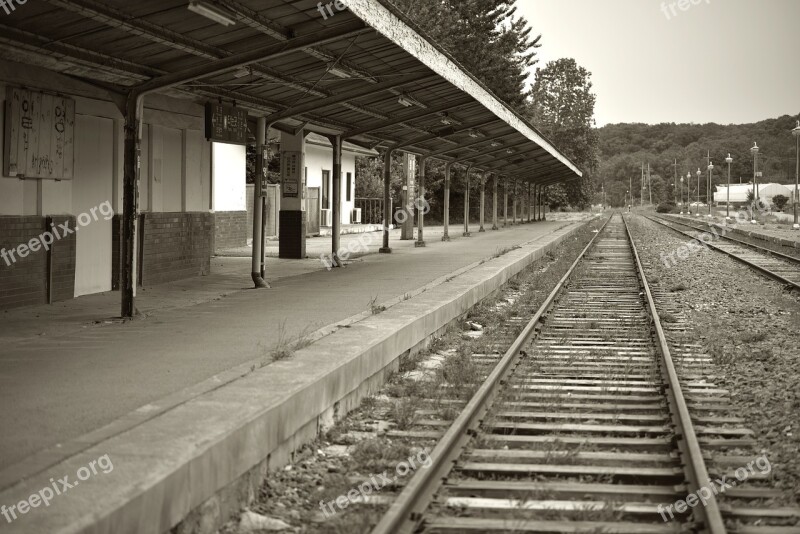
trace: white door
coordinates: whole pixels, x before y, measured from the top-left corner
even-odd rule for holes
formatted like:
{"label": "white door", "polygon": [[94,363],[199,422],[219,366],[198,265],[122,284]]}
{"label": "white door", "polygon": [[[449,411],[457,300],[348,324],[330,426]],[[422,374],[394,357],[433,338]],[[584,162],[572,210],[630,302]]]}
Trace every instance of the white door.
{"label": "white door", "polygon": [[72,187],[72,213],[84,222],[91,221],[76,232],[76,244],[75,297],[111,290],[111,268],[112,220],[106,221],[98,209],[94,209],[98,220],[95,221],[91,213],[92,208],[99,208],[103,203],[112,201],[114,168],[113,163],[114,122],[109,119],[81,115],[77,115],[75,129],[75,169]]}

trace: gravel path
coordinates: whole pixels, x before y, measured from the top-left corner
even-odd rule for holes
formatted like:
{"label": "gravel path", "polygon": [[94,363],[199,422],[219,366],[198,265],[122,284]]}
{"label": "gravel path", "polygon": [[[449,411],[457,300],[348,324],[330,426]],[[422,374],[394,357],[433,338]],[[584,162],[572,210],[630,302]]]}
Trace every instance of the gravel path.
{"label": "gravel path", "polygon": [[773,483],[775,488],[784,490],[787,502],[800,501],[800,373],[800,296],[786,292],[779,283],[758,275],[748,267],[715,251],[702,249],[691,253],[672,267],[666,267],[661,258],[671,254],[689,241],[639,216],[629,218],[630,227],[652,285],[680,295],[699,341],[714,358],[720,372],[717,383],[730,390],[736,413],[728,415],[742,417],[747,421],[745,426],[755,431],[759,447],[767,452],[773,467]]}

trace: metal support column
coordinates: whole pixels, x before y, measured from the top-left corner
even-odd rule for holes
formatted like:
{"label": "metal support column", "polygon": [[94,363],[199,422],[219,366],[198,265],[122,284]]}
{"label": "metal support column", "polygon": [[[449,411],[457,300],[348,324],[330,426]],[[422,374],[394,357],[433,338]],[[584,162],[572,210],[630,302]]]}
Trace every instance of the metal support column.
{"label": "metal support column", "polygon": [[265,197],[263,187],[266,167],[267,133],[266,118],[260,117],[257,121],[256,144],[256,178],[254,190],[253,229],[252,269],[251,276],[256,290],[270,287],[264,279],[265,270],[264,249],[264,207]]}
{"label": "metal support column", "polygon": [[342,139],[341,135],[334,135],[329,137],[333,151],[333,186],[332,199],[333,203],[332,210],[332,251],[331,262],[334,268],[343,266],[338,255],[341,246],[340,242],[341,236],[341,193],[342,171]]}
{"label": "metal support column", "polygon": [[143,102],[143,97],[131,92],[126,99],[123,177],[123,200],[122,231],[120,247],[120,258],[121,264],[119,285],[121,296],[121,318],[131,318],[136,314],[135,301],[136,266],[136,221],[138,217],[138,192],[140,165],[141,125]]}
{"label": "metal support column", "polygon": [[527,187],[527,222],[530,223],[532,222],[532,206],[531,201],[532,203],[531,188],[531,184],[532,183],[528,182]]}
{"label": "metal support column", "polygon": [[389,243],[390,234],[390,230],[392,223],[391,188],[391,174],[392,150],[387,150],[384,157],[384,218],[383,245],[378,252],[385,254],[393,253]]}
{"label": "metal support column", "polygon": [[517,178],[515,177],[513,181],[513,187],[512,210],[512,225],[517,225],[517,205],[518,189]]}
{"label": "metal support column", "polygon": [[488,177],[488,173],[484,173],[484,174],[481,178],[480,203],[480,224],[479,233],[485,232],[485,226],[484,228],[485,220],[485,189],[486,181]]}
{"label": "metal support column", "polygon": [[426,168],[427,158],[422,156],[420,160],[419,181],[419,197],[415,204],[418,211],[418,239],[415,243],[415,247],[421,248],[426,246],[424,239],[424,216],[428,205],[425,200],[426,174]]}
{"label": "metal support column", "polygon": [[498,230],[498,206],[499,202],[498,191],[498,184],[499,178],[496,172],[493,177],[493,207],[492,230]]}
{"label": "metal support column", "polygon": [[471,186],[470,179],[471,171],[472,167],[470,165],[467,169],[465,181],[464,215],[464,228],[463,237],[470,237],[471,235],[469,229],[470,201]]}
{"label": "metal support column", "polygon": [[503,227],[508,227],[508,178],[504,176],[504,195],[503,218]]}
{"label": "metal support column", "polygon": [[449,222],[450,200],[450,188],[452,164],[448,162],[445,168],[445,179],[444,202],[444,233],[441,241],[450,241],[449,232]]}
{"label": "metal support column", "polygon": [[546,221],[546,202],[547,186],[543,186],[542,202],[541,211],[541,219],[542,221]]}

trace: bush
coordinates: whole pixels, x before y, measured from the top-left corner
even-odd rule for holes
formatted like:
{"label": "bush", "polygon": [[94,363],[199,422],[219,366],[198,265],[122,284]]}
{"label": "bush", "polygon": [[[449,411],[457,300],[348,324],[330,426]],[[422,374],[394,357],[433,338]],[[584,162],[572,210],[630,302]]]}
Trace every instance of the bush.
{"label": "bush", "polygon": [[675,203],[671,201],[666,201],[668,202],[663,202],[657,206],[656,211],[659,213],[673,213],[677,212],[677,207]]}
{"label": "bush", "polygon": [[790,199],[784,195],[775,195],[772,200],[773,203],[777,211],[783,211],[783,209]]}

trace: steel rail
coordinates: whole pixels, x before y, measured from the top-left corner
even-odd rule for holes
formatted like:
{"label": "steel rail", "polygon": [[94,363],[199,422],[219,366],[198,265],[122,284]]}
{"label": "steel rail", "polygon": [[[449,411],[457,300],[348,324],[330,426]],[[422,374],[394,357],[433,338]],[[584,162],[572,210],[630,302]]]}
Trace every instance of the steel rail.
{"label": "steel rail", "polygon": [[563,288],[585,256],[611,220],[613,215],[606,221],[565,274],[478,390],[429,455],[432,460],[432,465],[426,469],[418,471],[412,478],[373,530],[371,534],[394,534],[414,532],[421,521],[423,513],[451,470],[454,463],[473,436],[482,418],[488,409],[499,388],[505,384],[505,379],[521,357],[521,350],[534,334],[542,318],[550,309]]}
{"label": "steel rail", "polygon": [[[800,265],[800,258],[781,253],[758,245],[737,239],[727,235],[721,235],[715,232],[711,224],[710,223],[706,223],[719,238],[750,248],[759,252],[774,256],[783,260]],[[645,217],[654,221],[664,221],[682,225],[700,231],[705,231],[704,229],[687,223],[682,221],[677,221],[656,216],[654,217]]]}
{"label": "steel rail", "polygon": [[[690,493],[697,494],[700,488],[713,488],[706,466],[703,455],[674,363],[649,284],[647,280],[639,254],[629,229],[626,217],[622,216],[626,232],[646,299],[647,304],[656,333],[661,355],[661,361],[668,386],[667,393],[678,436],[683,440],[680,447],[686,460],[684,463],[687,471]],[[726,529],[716,497],[713,493],[704,506],[699,506],[694,509],[705,524],[707,531],[712,534],[725,534]]]}
{"label": "steel rail", "polygon": [[[670,229],[680,234],[685,237],[687,237],[726,255],[752,268],[773,279],[782,283],[795,290],[800,290],[800,284],[786,278],[781,275],[748,260],[744,258],[717,246],[712,243],[704,241],[698,237],[690,234],[672,226],[664,221],[646,216],[642,216],[646,219]],[[674,224],[682,224],[677,222]]]}

